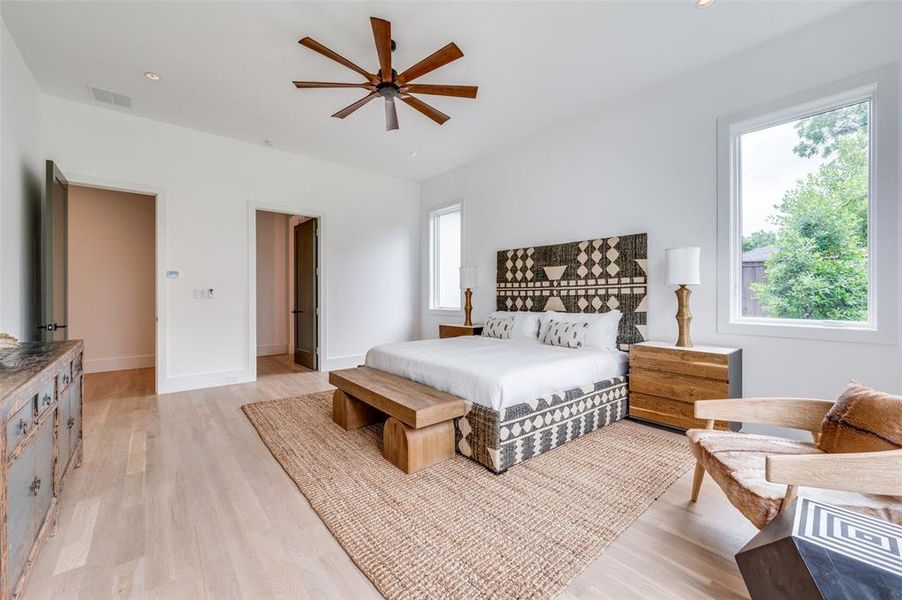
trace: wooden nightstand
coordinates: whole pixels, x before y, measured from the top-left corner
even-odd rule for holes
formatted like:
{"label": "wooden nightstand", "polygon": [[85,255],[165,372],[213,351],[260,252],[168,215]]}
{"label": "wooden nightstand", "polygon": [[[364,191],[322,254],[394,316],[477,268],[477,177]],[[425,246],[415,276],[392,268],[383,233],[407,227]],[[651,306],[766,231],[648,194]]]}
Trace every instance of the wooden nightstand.
{"label": "wooden nightstand", "polygon": [[449,338],[463,336],[470,336],[481,335],[483,328],[483,324],[475,324],[470,326],[454,324],[439,324],[439,338]]}
{"label": "wooden nightstand", "polygon": [[[738,398],[742,396],[741,349],[707,346],[697,346],[690,348],[678,348],[672,344],[659,342],[645,342],[630,345],[629,392],[629,416],[635,418],[681,429],[704,428],[706,421],[694,418],[694,402],[698,400]],[[714,426],[719,429],[728,429],[728,423],[718,421]]]}

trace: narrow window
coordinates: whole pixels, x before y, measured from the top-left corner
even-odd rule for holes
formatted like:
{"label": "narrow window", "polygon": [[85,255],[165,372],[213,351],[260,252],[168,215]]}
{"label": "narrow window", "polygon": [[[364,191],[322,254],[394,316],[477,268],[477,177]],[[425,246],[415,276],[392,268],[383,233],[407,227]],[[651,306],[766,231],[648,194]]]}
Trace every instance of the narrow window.
{"label": "narrow window", "polygon": [[461,204],[456,204],[431,212],[429,221],[430,241],[430,310],[461,310],[461,293],[459,287],[459,270],[461,263]]}

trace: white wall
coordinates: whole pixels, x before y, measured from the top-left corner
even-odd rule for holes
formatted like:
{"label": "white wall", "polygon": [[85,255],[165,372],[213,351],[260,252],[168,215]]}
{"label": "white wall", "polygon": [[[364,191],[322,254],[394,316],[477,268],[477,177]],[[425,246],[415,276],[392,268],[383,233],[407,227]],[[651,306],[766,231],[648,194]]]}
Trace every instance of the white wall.
{"label": "white wall", "polygon": [[0,331],[21,339],[33,339],[35,283],[34,261],[36,251],[34,229],[37,222],[43,176],[43,164],[39,143],[39,90],[5,25],[0,21],[0,149],[2,168],[0,172]]}
{"label": "white wall", "polygon": [[[255,246],[254,207],[321,217],[322,277],[324,288],[322,311],[324,335],[321,341],[325,369],[357,364],[368,348],[379,343],[409,339],[417,335],[418,259],[418,185],[304,157],[45,95],[42,99],[42,140],[47,156],[57,162],[64,173],[79,183],[95,179],[123,189],[158,189],[166,211],[160,231],[164,263],[158,265],[158,283],[163,285],[160,312],[163,346],[157,348],[164,365],[158,375],[159,390],[164,392],[246,381],[255,377],[256,319],[251,317],[256,299],[252,292]],[[192,288],[215,288],[213,300],[194,300]],[[166,269],[180,271],[179,279],[160,279]]]}
{"label": "white wall", "polygon": [[[902,4],[881,4],[861,7],[672,81],[608,103],[493,155],[421,184],[421,235],[426,236],[425,217],[431,207],[456,199],[464,200],[464,264],[478,264],[480,285],[474,296],[476,316],[482,317],[494,308],[495,251],[503,249],[641,232],[649,233],[649,339],[676,340],[675,301],[672,288],[663,282],[664,248],[691,245],[702,246],[702,285],[693,290],[693,341],[743,348],[744,395],[807,395],[833,398],[852,376],[887,390],[900,391],[900,348],[896,345],[827,342],[769,337],[725,335],[716,332],[716,118],[902,59]],[[426,311],[426,243],[422,244],[421,330],[424,337],[436,336],[438,322],[448,319]]]}
{"label": "white wall", "polygon": [[288,329],[290,309],[288,303],[288,259],[289,255],[288,232],[289,215],[265,211],[257,211],[256,223],[257,269],[256,273],[257,287],[256,317],[257,321],[257,356],[284,354],[288,353],[289,335]]}
{"label": "white wall", "polygon": [[155,198],[151,196],[70,185],[68,197],[68,336],[73,339],[83,339],[85,343],[85,372],[98,372],[153,367],[155,346]]}

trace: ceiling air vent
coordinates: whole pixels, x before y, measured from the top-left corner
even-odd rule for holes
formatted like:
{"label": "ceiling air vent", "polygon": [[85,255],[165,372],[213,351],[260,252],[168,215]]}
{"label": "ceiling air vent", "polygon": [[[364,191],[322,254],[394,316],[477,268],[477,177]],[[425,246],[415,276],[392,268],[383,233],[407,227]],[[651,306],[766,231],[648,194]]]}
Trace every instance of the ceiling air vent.
{"label": "ceiling air vent", "polygon": [[105,89],[89,86],[88,87],[89,96],[96,101],[117,106],[128,109],[132,109],[132,97],[114,92]]}

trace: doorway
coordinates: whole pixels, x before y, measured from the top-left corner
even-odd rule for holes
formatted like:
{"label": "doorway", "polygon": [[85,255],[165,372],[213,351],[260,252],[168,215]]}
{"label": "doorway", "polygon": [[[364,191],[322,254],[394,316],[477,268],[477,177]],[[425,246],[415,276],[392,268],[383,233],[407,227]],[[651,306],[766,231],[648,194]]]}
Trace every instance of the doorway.
{"label": "doorway", "polygon": [[278,365],[318,370],[320,357],[318,345],[319,313],[319,284],[318,259],[319,220],[313,217],[263,210],[256,210],[256,347],[258,360],[266,356],[267,372]]}
{"label": "doorway", "polygon": [[36,338],[45,341],[81,339],[85,342],[84,367],[86,374],[133,369],[146,369],[146,379],[155,381],[156,345],[156,306],[157,198],[155,194],[79,184],[69,181],[53,161],[47,161],[47,176],[41,223],[40,294]]}
{"label": "doorway", "polygon": [[155,364],[155,210],[156,198],[152,195],[74,185],[69,185],[68,231],[67,304],[69,337],[85,341],[84,369],[87,374],[135,369],[152,369]]}

